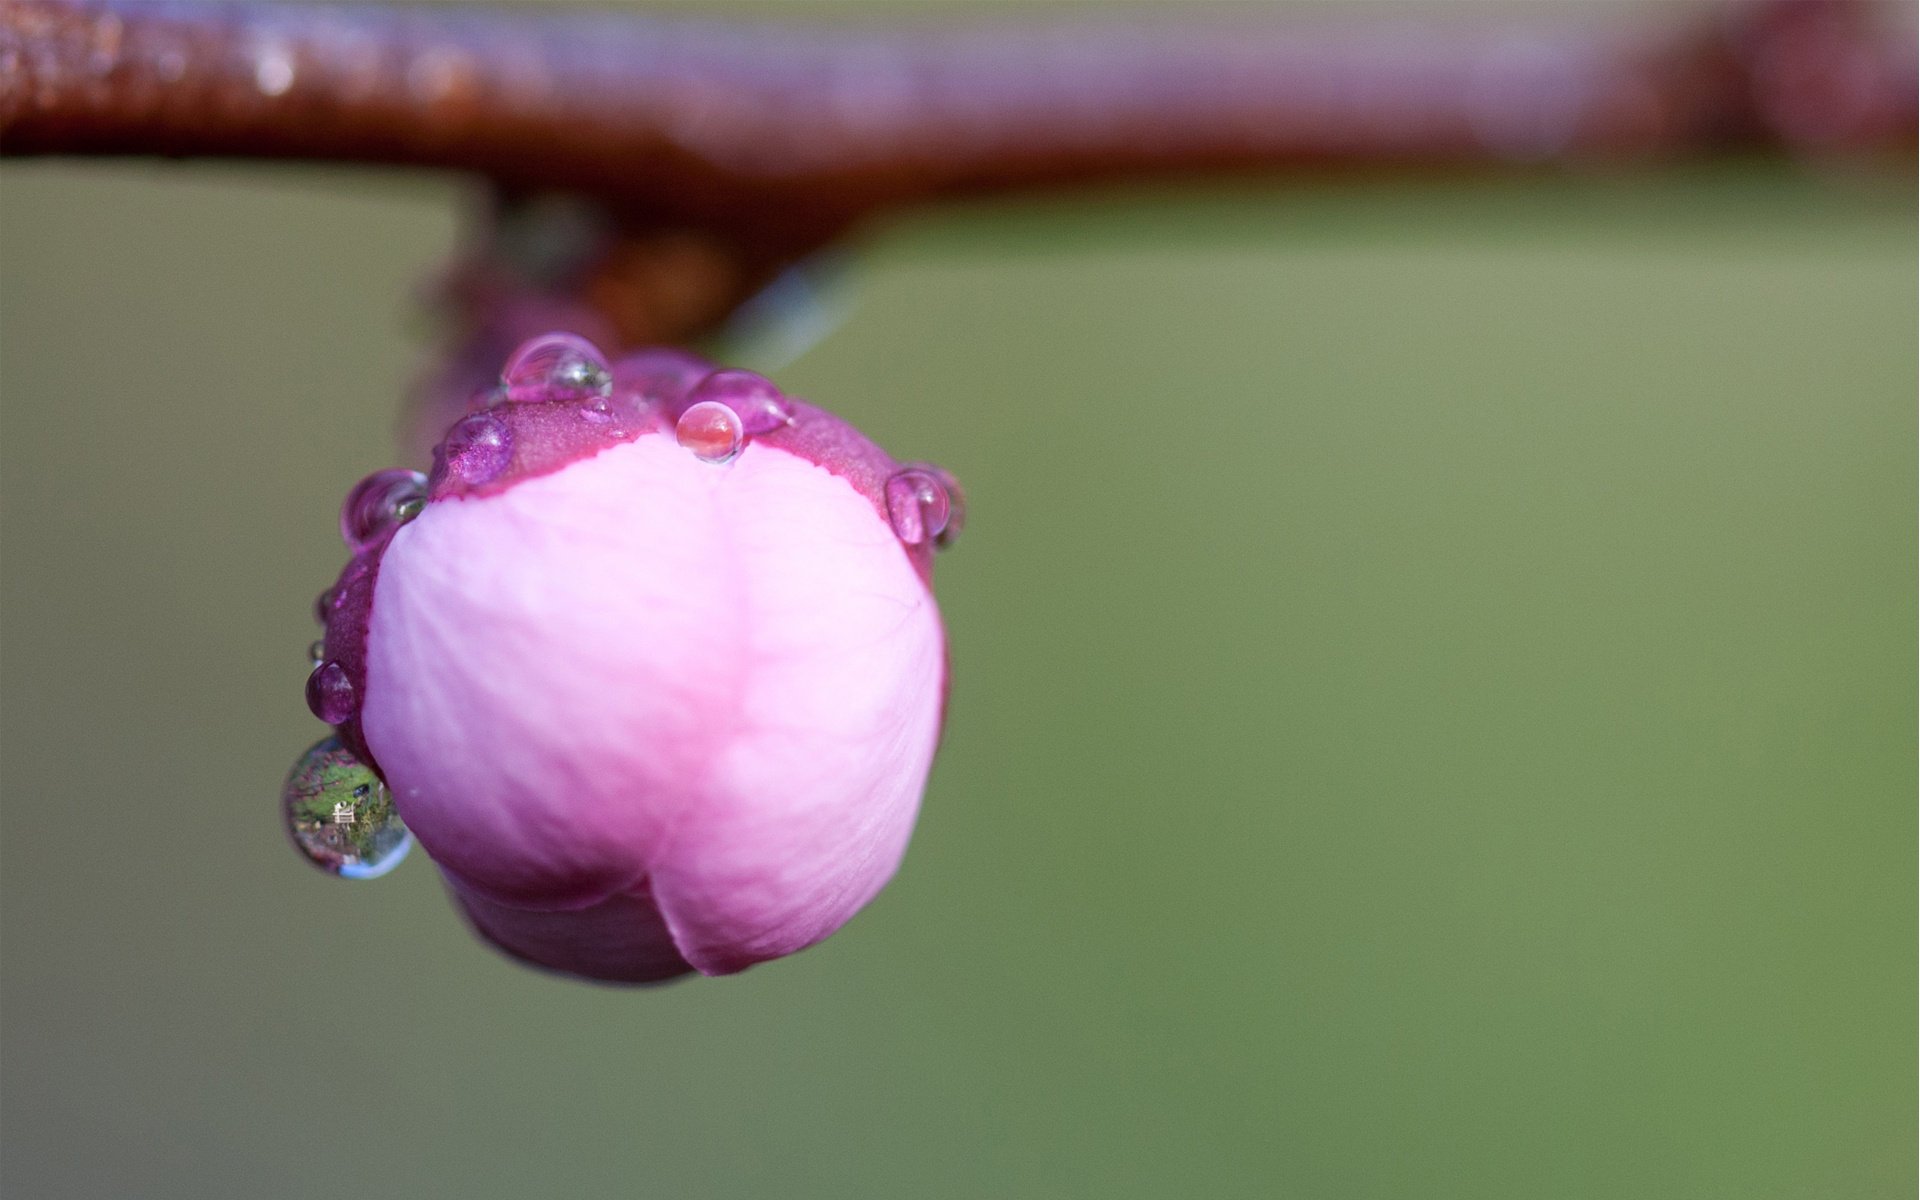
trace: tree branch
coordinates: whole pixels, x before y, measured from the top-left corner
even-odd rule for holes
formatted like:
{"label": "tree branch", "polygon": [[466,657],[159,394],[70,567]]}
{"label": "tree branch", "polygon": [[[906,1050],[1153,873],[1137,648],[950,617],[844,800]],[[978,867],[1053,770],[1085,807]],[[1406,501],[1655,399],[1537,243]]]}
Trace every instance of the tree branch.
{"label": "tree branch", "polygon": [[7,153],[161,154],[314,159],[461,168],[509,185],[590,192],[691,225],[766,223],[816,232],[867,212],[925,198],[1044,183],[1316,164],[1461,164],[1673,154],[1757,142],[1870,149],[1912,139],[1914,107],[1912,38],[1855,4],[1797,3],[1656,12],[1654,29],[1614,32],[1561,23],[1530,29],[1364,23],[1330,26],[1226,14],[895,28],[756,25],[633,14],[237,3],[10,1],[0,19],[0,144]]}
{"label": "tree branch", "polygon": [[[463,170],[492,181],[503,201],[497,222],[450,279],[445,296],[466,341],[429,391],[455,397],[517,337],[563,324],[617,345],[683,341],[710,329],[783,267],[869,215],[943,197],[1073,183],[1286,169],[1492,167],[1571,161],[1646,161],[1758,146],[1811,154],[1913,152],[1916,74],[1910,8],[1826,0],[1774,0],[1723,7],[1653,7],[1625,31],[1534,10],[1527,25],[1409,24],[1409,12],[1302,24],[1298,14],[1167,11],[959,25],[827,26],[563,11],[133,0],[0,0],[0,154],[127,154],[321,160]],[[557,193],[586,201],[555,210],[536,201]]]}

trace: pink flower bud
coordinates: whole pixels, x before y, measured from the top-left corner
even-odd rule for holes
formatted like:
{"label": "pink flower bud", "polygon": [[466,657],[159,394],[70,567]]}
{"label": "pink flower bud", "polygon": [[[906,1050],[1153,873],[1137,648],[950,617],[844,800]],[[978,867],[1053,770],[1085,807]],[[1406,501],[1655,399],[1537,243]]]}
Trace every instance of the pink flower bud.
{"label": "pink flower bud", "polygon": [[[938,526],[957,531],[960,494],[936,467],[902,468],[846,423],[751,376],[725,373],[712,387],[689,386],[682,353],[642,353],[592,378],[590,353],[569,342],[553,353],[557,385],[544,394],[518,354],[507,390],[451,429],[425,485],[391,474],[354,492],[351,529],[367,541],[320,604],[327,629],[309,698],[349,752],[380,773],[407,828],[439,866],[477,930],[511,954],[545,967],[602,980],[648,983],[694,970],[721,975],[806,948],[833,933],[884,886],[902,857],[939,736],[945,695],[945,642],[929,579]],[[735,394],[749,397],[753,412],[720,411]],[[316,794],[302,811],[329,812]]]}

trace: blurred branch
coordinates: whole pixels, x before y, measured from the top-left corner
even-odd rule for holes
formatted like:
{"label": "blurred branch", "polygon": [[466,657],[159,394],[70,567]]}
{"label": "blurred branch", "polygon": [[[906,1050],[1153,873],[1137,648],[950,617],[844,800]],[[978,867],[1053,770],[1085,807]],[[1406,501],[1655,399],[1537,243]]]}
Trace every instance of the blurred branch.
{"label": "blurred branch", "polygon": [[[967,25],[829,26],[567,11],[109,0],[5,0],[0,5],[0,154],[158,155],[320,160],[454,169],[489,178],[508,199],[508,217],[451,289],[466,324],[510,330],[572,314],[615,342],[679,341],[710,328],[781,268],[869,215],[940,197],[1083,182],[1286,169],[1457,167],[1663,159],[1746,147],[1817,155],[1913,152],[1916,70],[1909,10],[1833,0],[1781,0],[1720,7],[1653,6],[1625,31],[1531,11],[1527,23],[1410,25],[1411,12],[1376,9],[1313,23],[1269,11],[1129,12]],[[558,192],[592,200],[534,221],[512,198]]]}

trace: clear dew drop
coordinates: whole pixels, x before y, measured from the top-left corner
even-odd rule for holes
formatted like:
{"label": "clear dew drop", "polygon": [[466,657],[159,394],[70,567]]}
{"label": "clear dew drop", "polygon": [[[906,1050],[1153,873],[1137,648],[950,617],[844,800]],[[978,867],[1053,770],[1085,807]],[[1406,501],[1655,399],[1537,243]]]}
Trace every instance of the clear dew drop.
{"label": "clear dew drop", "polygon": [[343,746],[338,737],[328,737],[315,744],[295,763],[282,791],[283,818],[293,843],[309,862],[327,873],[348,879],[372,879],[388,873],[406,857],[413,841],[396,811],[389,789],[376,773]]}
{"label": "clear dew drop", "polygon": [[511,356],[501,376],[507,399],[517,403],[552,401],[579,401],[610,394],[612,384],[612,374],[606,359],[593,344],[575,334],[549,333],[523,343]]}
{"label": "clear dew drop", "polygon": [[450,428],[440,448],[440,457],[448,477],[468,486],[482,485],[498,477],[511,462],[513,451],[512,430],[502,418],[491,412],[479,412],[463,417]]}
{"label": "clear dew drop", "polygon": [[938,540],[947,529],[952,511],[951,497],[943,481],[932,471],[921,468],[909,468],[892,475],[885,487],[885,498],[890,521],[898,537],[909,546]]}
{"label": "clear dew drop", "polygon": [[392,469],[375,472],[362,480],[347,494],[340,513],[340,528],[343,540],[354,555],[379,543],[422,510],[426,499],[427,480],[425,475],[411,470]]}
{"label": "clear dew drop", "polygon": [[712,401],[724,404],[737,414],[747,435],[765,434],[789,424],[792,420],[793,405],[772,382],[754,372],[738,369],[727,368],[714,371],[707,375],[686,394],[689,405]]}
{"label": "clear dew drop", "polygon": [[329,725],[340,725],[353,717],[357,710],[357,696],[354,686],[343,665],[336,660],[322,662],[311,672],[306,685],[306,699],[309,708],[318,719]]}
{"label": "clear dew drop", "polygon": [[703,461],[716,464],[728,463],[737,456],[745,444],[745,431],[740,416],[726,404],[709,400],[693,404],[683,413],[676,424],[675,435],[678,443]]}
{"label": "clear dew drop", "polygon": [[308,657],[310,664],[317,666],[325,660],[325,639],[317,639],[308,646]]}

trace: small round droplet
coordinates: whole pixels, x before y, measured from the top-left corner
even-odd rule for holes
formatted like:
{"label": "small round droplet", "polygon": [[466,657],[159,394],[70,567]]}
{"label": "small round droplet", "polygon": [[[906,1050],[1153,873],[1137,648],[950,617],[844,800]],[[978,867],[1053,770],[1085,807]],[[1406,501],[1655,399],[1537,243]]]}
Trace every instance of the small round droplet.
{"label": "small round droplet", "polygon": [[886,484],[885,495],[889,518],[897,535],[908,545],[916,545],[939,538],[947,528],[951,510],[950,496],[945,485],[932,471],[920,468],[908,468],[893,475]]}
{"label": "small round droplet", "polygon": [[352,718],[357,710],[357,698],[354,686],[342,664],[336,660],[323,662],[310,674],[306,686],[306,698],[309,708],[317,718],[329,725],[339,725]]}
{"label": "small round droplet", "polygon": [[341,589],[330,587],[323,591],[316,597],[314,612],[316,622],[325,627],[338,603],[341,596]]}
{"label": "small round droplet", "polygon": [[450,479],[469,486],[482,485],[499,476],[512,461],[512,430],[502,418],[491,412],[479,412],[463,417],[450,428],[440,448],[440,459]]}
{"label": "small round droplet", "polygon": [[319,639],[312,642],[308,648],[308,656],[310,663],[316,666],[325,660],[325,644],[324,639]]}
{"label": "small round droplet", "polygon": [[745,433],[740,416],[726,404],[715,401],[703,401],[688,408],[677,421],[675,433],[677,442],[703,461],[718,464],[729,462],[739,454],[745,442]]}
{"label": "small round droplet", "polygon": [[346,749],[336,737],[327,737],[313,746],[295,763],[281,794],[284,821],[296,848],[320,870],[348,879],[372,879],[389,872],[407,855],[413,841],[396,811],[389,789],[376,773]]}
{"label": "small round droplet", "polygon": [[712,401],[723,403],[737,414],[747,435],[766,434],[791,422],[794,407],[772,382],[754,372],[728,368],[714,371],[707,375],[686,394],[689,405]]}
{"label": "small round droplet", "polygon": [[586,339],[571,334],[551,332],[524,343],[510,357],[501,377],[508,400],[518,403],[550,401],[578,401],[609,394],[612,384],[611,371],[604,356]]}
{"label": "small round droplet", "polygon": [[419,514],[425,503],[427,480],[423,474],[412,470],[392,469],[375,472],[362,480],[347,494],[340,513],[340,530],[348,549],[356,554],[382,541],[401,525]]}

